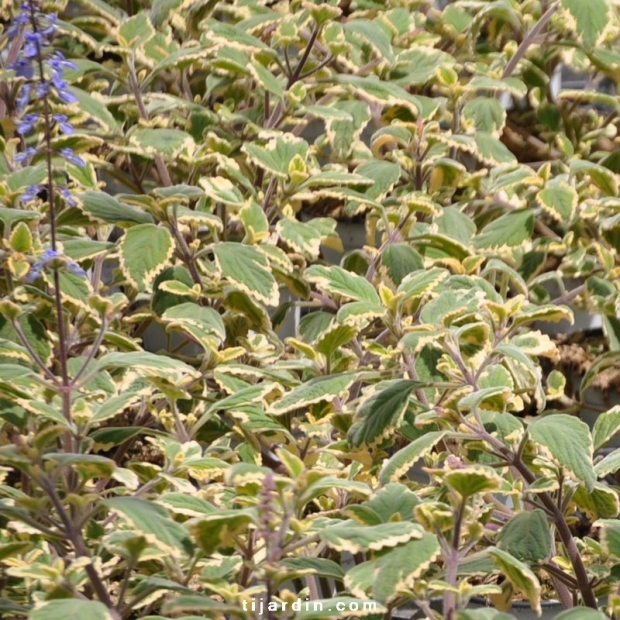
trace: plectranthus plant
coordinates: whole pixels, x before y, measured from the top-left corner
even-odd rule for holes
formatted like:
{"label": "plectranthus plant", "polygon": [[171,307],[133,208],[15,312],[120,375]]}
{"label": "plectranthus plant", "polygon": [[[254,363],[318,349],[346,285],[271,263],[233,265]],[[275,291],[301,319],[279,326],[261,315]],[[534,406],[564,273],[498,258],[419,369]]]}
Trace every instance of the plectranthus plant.
{"label": "plectranthus plant", "polygon": [[[567,67],[618,82],[620,26],[614,0],[571,0],[506,2],[409,0],[106,0],[0,0],[0,616],[5,620],[214,618],[298,620],[387,620],[414,602],[429,620],[437,620],[436,599],[442,598],[445,619],[478,620],[495,612],[466,609],[475,595],[509,606],[513,590],[538,610],[546,592],[568,607],[584,603],[596,620],[620,613],[620,508],[617,490],[600,481],[620,471],[620,449],[595,462],[594,454],[620,436],[620,407],[602,411],[592,429],[576,417],[557,343],[542,327],[573,316],[543,285],[563,274],[589,279],[578,286],[615,326],[620,226],[617,210],[620,128],[617,98],[596,91],[557,91],[549,79]],[[620,351],[620,328],[605,331],[610,348],[599,357],[605,369]]]}

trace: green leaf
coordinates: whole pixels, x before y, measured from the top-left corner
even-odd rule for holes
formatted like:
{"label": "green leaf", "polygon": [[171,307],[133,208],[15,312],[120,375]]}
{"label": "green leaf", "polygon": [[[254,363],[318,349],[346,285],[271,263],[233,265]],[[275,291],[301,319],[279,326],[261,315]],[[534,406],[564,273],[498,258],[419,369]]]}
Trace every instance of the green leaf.
{"label": "green leaf", "polygon": [[413,519],[414,509],[421,501],[416,494],[407,488],[404,484],[398,483],[386,483],[381,479],[383,485],[374,496],[360,505],[352,505],[347,508],[347,513],[352,512],[353,516],[358,517],[356,509],[363,508],[366,514],[371,514],[377,518],[379,522],[387,523],[391,521],[407,521]]}
{"label": "green leaf", "polygon": [[591,386],[593,382],[599,374],[608,368],[616,367],[620,361],[620,351],[609,351],[598,356],[590,366],[582,379],[580,386],[580,396],[583,402],[584,392]]}
{"label": "green leaf", "polygon": [[[202,618],[224,618],[230,614],[235,614],[239,612],[239,606],[225,604],[203,595],[194,594],[192,595],[184,595],[167,599],[162,607],[163,619],[176,618],[188,620],[198,620]],[[179,616],[179,614],[188,611],[200,612],[201,616]]]}
{"label": "green leaf", "polygon": [[281,98],[284,94],[285,81],[277,77],[267,68],[255,60],[246,65],[249,70],[263,87],[277,98]]}
{"label": "green leaf", "polygon": [[488,165],[495,166],[507,163],[516,163],[516,156],[494,135],[484,132],[476,132],[474,138],[476,143],[477,149],[475,153],[478,158]]}
{"label": "green leaf", "polygon": [[[392,48],[390,39],[379,21],[373,21],[365,19],[349,19],[344,24],[344,29],[346,33],[353,33],[361,38],[374,52],[377,57],[385,61],[392,67],[394,63],[394,54]],[[349,37],[354,39],[356,37]]]}
{"label": "green leaf", "polygon": [[9,241],[9,245],[14,252],[27,253],[32,250],[32,233],[29,227],[23,222],[19,222],[12,232]]}
{"label": "green leaf", "polygon": [[588,2],[583,2],[579,0],[561,0],[561,4],[565,11],[565,16],[570,27],[575,30],[587,48],[594,48],[601,40],[611,20],[609,3],[605,0],[588,0]]}
{"label": "green leaf", "polygon": [[489,551],[501,573],[507,578],[515,589],[523,594],[529,601],[532,608],[540,615],[541,613],[541,586],[535,574],[531,571],[527,565],[512,556],[508,553],[498,548],[491,548]]}
{"label": "green leaf", "polygon": [[101,369],[127,369],[137,371],[142,376],[160,378],[176,385],[188,377],[199,378],[201,373],[182,361],[148,352],[140,352],[113,352],[103,355],[97,362],[97,367]]}
{"label": "green leaf", "polygon": [[84,277],[73,273],[69,271],[63,271],[59,273],[60,289],[64,300],[68,301],[82,310],[88,312],[92,310],[88,302],[89,296],[93,293],[89,285],[89,281]]}
{"label": "green leaf", "polygon": [[99,255],[106,253],[114,247],[113,243],[95,241],[88,239],[79,239],[71,238],[69,239],[60,239],[64,253],[67,257],[75,261],[79,261],[87,259],[91,259]]}
{"label": "green leaf", "polygon": [[146,12],[141,12],[125,20],[124,20],[119,28],[119,44],[125,47],[136,48],[141,46],[152,37],[155,36],[155,30]]}
{"label": "green leaf", "polygon": [[319,533],[321,540],[328,546],[339,551],[347,551],[353,554],[370,551],[376,551],[402,544],[412,539],[418,539],[422,537],[423,531],[419,525],[403,521],[404,522],[386,523],[373,526],[360,527],[358,523],[350,522],[344,525],[322,529]]}
{"label": "green leaf", "polygon": [[600,519],[593,524],[600,528],[600,542],[605,552],[614,557],[620,559],[620,520],[616,519]]}
{"label": "green leaf", "polygon": [[68,428],[73,428],[61,412],[59,407],[56,407],[43,402],[38,402],[34,400],[18,399],[15,401],[29,412],[36,414],[36,415],[50,420]]}
{"label": "green leaf", "polygon": [[439,268],[432,268],[428,270],[417,271],[406,276],[398,288],[396,293],[402,293],[404,301],[417,298],[426,295],[433,290],[444,280],[449,276],[449,272],[445,269]]}
{"label": "green leaf", "polygon": [[334,324],[318,338],[315,345],[315,349],[324,355],[331,356],[338,352],[342,347],[349,342],[358,334],[358,330],[353,325],[342,325]]}
{"label": "green leaf", "polygon": [[522,247],[531,237],[534,225],[534,217],[533,212],[529,209],[511,212],[501,216],[496,220],[487,225],[474,239],[474,244],[477,248],[498,251]]}
{"label": "green leaf", "polygon": [[616,449],[607,455],[593,467],[597,476],[601,478],[607,475],[615,473],[620,470],[620,449]]}
{"label": "green leaf", "polygon": [[439,69],[452,67],[455,63],[455,59],[450,54],[429,46],[422,45],[415,46],[399,54],[398,58],[399,68],[405,75],[393,81],[397,84],[404,87],[419,85],[425,85],[431,80],[436,77]]}
{"label": "green leaf", "polygon": [[275,51],[258,38],[253,36],[244,30],[241,25],[235,25],[215,20],[210,18],[207,23],[209,28],[205,28],[206,33],[205,38],[210,42],[229,47],[236,50],[239,49],[253,54],[260,53],[267,54],[271,56],[275,56]]}
{"label": "green leaf", "polygon": [[570,173],[576,175],[587,174],[593,183],[603,191],[607,196],[617,196],[618,190],[618,175],[601,165],[589,161],[585,159],[580,159],[574,158],[570,160]]}
{"label": "green leaf", "polygon": [[541,321],[548,322],[554,322],[567,321],[571,326],[574,322],[573,312],[567,306],[545,305],[529,308],[523,308],[513,320],[513,327],[516,327]]}
{"label": "green leaf", "polygon": [[243,224],[246,234],[246,239],[249,245],[263,240],[269,236],[269,223],[261,206],[254,201],[251,201],[239,211],[239,218]]}
{"label": "green leaf", "polygon": [[122,238],[120,245],[120,264],[124,275],[134,287],[140,291],[149,289],[157,275],[166,267],[174,251],[174,243],[170,232],[165,228],[150,224],[142,224],[129,229]]}
{"label": "green leaf", "polygon": [[372,588],[372,594],[375,599],[384,604],[390,603],[401,594],[402,590],[422,576],[430,566],[440,555],[440,549],[436,536],[432,534],[424,532],[420,538],[412,540],[393,549],[386,550],[375,560],[365,562],[349,570],[345,578],[345,586],[356,595],[363,596],[367,595],[368,590]]}
{"label": "green leaf", "polygon": [[[179,266],[175,266],[164,269],[155,279],[153,283],[153,294],[151,298],[151,307],[154,313],[158,316],[163,315],[166,310],[175,306],[189,301],[189,295],[191,288],[194,283],[188,270],[184,267]],[[183,287],[182,292],[166,290],[165,286],[168,283],[178,286]]]}
{"label": "green leaf", "polygon": [[595,422],[592,432],[594,450],[595,454],[600,449],[620,432],[620,406],[616,405],[611,409],[598,415]]}
{"label": "green leaf", "polygon": [[404,243],[394,243],[387,246],[381,254],[381,270],[394,285],[399,286],[407,276],[414,272],[418,272],[423,270],[423,260],[420,254],[410,246]]}
{"label": "green leaf", "polygon": [[318,258],[320,251],[320,247],[323,236],[322,232],[313,226],[311,222],[308,223],[286,218],[280,220],[276,226],[276,231],[279,235],[282,242],[292,250],[301,254],[310,260],[314,260]]}
{"label": "green leaf", "polygon": [[424,532],[420,539],[411,541],[383,555],[378,562],[378,571],[373,588],[374,597],[381,602],[387,602],[393,600],[394,596],[404,584],[413,582],[427,570],[440,554],[439,544],[435,535]]}
{"label": "green leaf", "polygon": [[286,179],[289,175],[289,165],[292,159],[297,155],[306,160],[308,151],[308,144],[305,140],[296,137],[290,133],[282,133],[268,142],[264,147],[251,143],[244,144],[242,148],[248,155],[253,162],[260,167],[281,178]]}
{"label": "green leaf", "polygon": [[[16,169],[3,180],[11,192],[16,192],[24,188],[29,187],[34,184],[42,183],[47,177],[46,167],[42,164],[38,164]],[[35,215],[34,213],[26,211],[18,210],[25,214]],[[19,211],[16,209],[6,209],[9,211]]]}
{"label": "green leaf", "polygon": [[68,91],[76,97],[77,101],[76,105],[79,109],[81,114],[86,116],[90,120],[98,124],[102,129],[111,134],[119,134],[120,128],[116,120],[103,101],[83,90],[72,86],[68,86]]}
{"label": "green leaf", "polygon": [[0,207],[0,221],[2,221],[5,227],[5,231],[15,222],[37,220],[43,216],[39,213],[38,213],[21,209],[16,209]]}
{"label": "green leaf", "polygon": [[167,330],[177,328],[190,335],[207,349],[217,349],[226,337],[226,331],[224,323],[219,313],[212,308],[199,306],[195,303],[188,302],[167,309],[162,316],[162,320],[167,323]]}
{"label": "green leaf", "polygon": [[358,408],[355,418],[356,423],[351,427],[348,438],[353,446],[372,445],[394,432],[402,419],[408,407],[412,391],[418,386],[419,382],[408,380],[400,380],[392,383],[385,388],[375,392]]}
{"label": "green leaf", "polygon": [[111,510],[121,514],[131,527],[133,532],[144,537],[148,543],[169,554],[174,558],[179,559],[185,554],[191,554],[192,548],[187,531],[182,525],[172,520],[164,508],[152,502],[134,497],[117,497],[103,500],[102,504]]}
{"label": "green leaf", "polygon": [[[144,434],[144,428],[127,426],[121,427],[106,427],[90,432],[90,437],[94,442],[97,449],[108,450],[138,435]],[[151,431],[151,434],[158,434],[155,432]]]}
{"label": "green leaf", "polygon": [[573,496],[573,502],[587,517],[592,522],[602,518],[614,518],[620,513],[620,506],[617,492],[606,484],[597,482],[593,491],[589,493],[582,487],[577,488]]}
{"label": "green leaf", "polygon": [[337,397],[342,399],[346,396],[348,388],[356,379],[356,375],[352,374],[337,374],[318,377],[306,382],[290,391],[281,399],[272,404],[268,412],[274,415],[280,415],[296,409],[306,409],[308,405],[320,402],[325,400],[330,401]]}
{"label": "green leaf", "polygon": [[380,474],[380,480],[382,484],[400,479],[416,462],[430,452],[445,435],[446,431],[432,431],[419,437],[397,452],[384,464]]}
{"label": "green leaf", "polygon": [[[26,316],[20,318],[18,322],[22,333],[29,345],[36,353],[41,360],[47,365],[51,362],[52,356],[52,350],[47,335],[47,331],[41,322],[31,313]],[[0,316],[0,339],[5,339],[12,343],[21,343],[20,338],[10,322],[4,316]]]}
{"label": "green leaf", "polygon": [[233,546],[236,536],[245,531],[252,520],[251,513],[247,510],[237,509],[233,510],[219,510],[215,513],[203,516],[191,523],[190,530],[193,538],[204,553],[210,555],[214,553]]}
{"label": "green leaf", "polygon": [[336,579],[341,581],[344,576],[344,572],[340,565],[333,561],[325,558],[305,557],[294,557],[283,559],[279,561],[279,565],[285,569],[283,579],[289,580],[308,575],[314,575]]}
{"label": "green leaf", "polygon": [[502,131],[506,121],[506,112],[497,99],[489,97],[477,97],[467,103],[464,107],[462,112],[464,123],[466,127],[470,126],[477,132],[484,132],[490,134],[495,137],[499,137]]}
{"label": "green leaf", "polygon": [[469,85],[472,89],[492,91],[493,93],[506,91],[516,97],[524,97],[527,93],[527,87],[520,79],[516,78],[495,79],[484,75],[477,75],[470,80]]}
{"label": "green leaf", "polygon": [[572,478],[583,483],[588,491],[592,491],[596,480],[596,475],[592,463],[593,449],[592,440],[588,426],[583,422],[575,417],[565,414],[553,414],[536,419],[528,427],[528,431],[533,441],[543,446],[550,455],[556,465],[569,473]]}
{"label": "green leaf", "polygon": [[298,506],[303,507],[311,501],[316,498],[326,494],[332,494],[337,491],[343,491],[345,496],[349,494],[358,495],[367,498],[371,493],[370,488],[365,484],[357,481],[325,475],[312,482],[297,499]]}
{"label": "green leaf", "polygon": [[89,454],[55,453],[46,453],[43,458],[46,461],[51,461],[63,467],[67,466],[71,466],[87,479],[92,478],[103,478],[111,476],[116,468],[116,463],[111,459],[99,455]]}
{"label": "green leaf", "polygon": [[454,239],[465,245],[469,245],[476,231],[476,226],[472,219],[466,214],[461,212],[459,208],[455,206],[443,208],[441,214],[437,219],[437,224],[438,232]]}
{"label": "green leaf", "polygon": [[214,245],[214,252],[217,266],[222,275],[248,296],[269,305],[276,306],[279,300],[278,286],[270,268],[267,258],[260,251],[253,247],[231,242],[223,242]]}
{"label": "green leaf", "polygon": [[340,74],[333,78],[338,82],[350,86],[361,95],[384,106],[401,106],[406,108],[417,117],[422,118],[427,118],[433,114],[439,105],[439,101],[426,100],[425,98],[412,95],[395,83],[385,81],[381,81],[375,77],[364,77]]}
{"label": "green leaf", "polygon": [[542,510],[535,509],[530,512],[517,513],[508,523],[503,526],[497,537],[498,547],[519,560],[529,563],[543,562],[547,559],[551,550],[551,538],[546,515]]}
{"label": "green leaf", "polygon": [[87,191],[80,194],[75,195],[79,209],[85,213],[92,220],[103,223],[115,224],[120,226],[124,225],[141,224],[153,222],[151,215],[145,212],[125,204],[112,196],[100,191]]}
{"label": "green leaf", "polygon": [[572,222],[576,212],[579,198],[576,190],[565,183],[560,183],[542,190],[537,194],[537,199],[543,210],[550,214],[555,220],[567,226]]}
{"label": "green leaf", "polygon": [[386,314],[386,308],[383,306],[366,302],[351,302],[342,306],[339,310],[336,316],[338,322],[343,324],[355,326],[358,334],[371,321]]}
{"label": "green leaf", "polygon": [[220,176],[215,176],[211,177],[204,177],[200,178],[199,183],[204,190],[206,195],[214,201],[233,206],[240,206],[244,204],[244,198],[239,188],[228,179]]}
{"label": "green leaf", "polygon": [[357,301],[365,301],[377,305],[381,305],[381,301],[377,292],[371,283],[363,277],[357,274],[349,272],[337,266],[323,267],[325,266],[314,265],[306,270],[306,276],[309,281],[314,283],[320,290],[333,294],[339,295],[345,298]]}
{"label": "green leaf", "polygon": [[182,154],[190,157],[196,147],[193,139],[190,134],[177,129],[151,128],[138,128],[129,135],[129,143],[139,155],[152,157],[159,155],[172,159],[177,157]]}
{"label": "green leaf", "polygon": [[28,620],[57,620],[60,618],[87,618],[90,620],[115,620],[112,614],[102,602],[76,599],[58,599],[40,603],[28,616]]}
{"label": "green leaf", "polygon": [[217,513],[217,508],[205,500],[200,497],[178,492],[170,492],[160,496],[158,503],[161,503],[173,513],[193,517],[201,517],[207,514]]}
{"label": "green leaf", "polygon": [[492,468],[481,465],[472,465],[449,471],[444,475],[444,479],[447,484],[458,493],[465,498],[481,493],[485,493],[497,490],[502,486],[503,479]]}
{"label": "green leaf", "polygon": [[355,170],[356,175],[361,175],[366,179],[371,180],[372,184],[364,190],[364,195],[376,200],[383,198],[391,191],[399,180],[402,174],[402,170],[399,165],[389,162],[376,159],[372,159],[359,165]]}

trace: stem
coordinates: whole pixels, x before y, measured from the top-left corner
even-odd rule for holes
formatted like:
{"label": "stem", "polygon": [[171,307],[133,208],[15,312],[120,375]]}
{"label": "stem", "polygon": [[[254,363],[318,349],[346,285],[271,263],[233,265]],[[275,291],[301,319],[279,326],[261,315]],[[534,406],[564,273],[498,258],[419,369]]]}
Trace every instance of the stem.
{"label": "stem", "polygon": [[[94,590],[101,602],[105,604],[112,613],[114,607],[106,587],[96,570],[92,562],[92,558],[79,530],[75,526],[72,520],[67,513],[56,491],[54,484],[46,477],[42,477],[38,482],[43,490],[47,493],[59,516],[63,524],[66,533],[74,548],[77,555],[88,558],[91,562],[84,567]],[[119,616],[114,611],[113,616],[117,619]]]}
{"label": "stem", "polygon": [[311,544],[320,541],[320,534],[317,533],[306,537],[302,539],[290,544],[283,547],[282,552],[283,556],[288,554],[300,548],[307,547]]}
{"label": "stem", "polygon": [[71,382],[71,387],[75,387],[79,379],[88,367],[96,355],[105,336],[107,325],[105,318],[102,321],[101,329],[94,342],[84,363],[77,373],[73,378]]}
{"label": "stem", "polygon": [[[294,72],[289,75],[286,87],[288,91],[300,78],[304,67],[315,44],[320,30],[318,26],[311,33],[308,43],[300,60]],[[265,124],[265,129],[271,129],[277,127],[282,121],[284,117],[284,105],[282,100],[280,100],[267,120]],[[271,178],[262,203],[262,208],[266,215],[270,208],[270,203],[277,186],[277,177]],[[285,49],[285,58],[288,67],[289,62],[287,54]]]}
{"label": "stem", "polygon": [[[176,205],[174,208],[174,217],[169,222],[171,231],[180,248],[182,257],[188,268],[196,285],[201,283],[201,279],[193,260],[192,259],[192,254],[183,236],[178,229],[176,222]],[[149,115],[145,105],[137,78],[132,58],[127,63],[128,68],[130,85],[141,118],[145,120],[149,120]],[[169,171],[161,155],[155,154],[155,165],[162,184],[167,187],[171,187],[173,184]]]}
{"label": "stem", "polygon": [[[598,603],[589,580],[587,571],[564,515],[549,493],[542,492],[537,494],[540,501],[551,516],[552,520],[556,527],[560,538],[565,548],[574,571],[579,590],[586,606],[598,610]],[[504,455],[508,463],[516,469],[529,486],[536,481],[536,477],[519,455],[514,453],[499,440],[491,435],[483,428],[469,425],[478,436]]]}
{"label": "stem", "polygon": [[449,587],[444,594],[444,612],[446,620],[453,620],[456,608],[456,594],[454,591],[457,585],[458,576],[457,578],[458,567],[461,557],[459,551],[462,525],[465,506],[465,498],[459,498],[459,505],[455,520],[452,542],[446,558],[446,581]]}
{"label": "stem", "polygon": [[[39,73],[39,81],[45,94],[42,98],[43,106],[45,154],[47,170],[47,185],[50,225],[51,245],[54,253],[57,249],[56,210],[56,198],[53,171],[52,118],[52,113],[47,92],[42,50],[38,39],[36,40],[37,62]],[[58,268],[54,268],[53,272],[54,284],[54,303],[57,322],[61,376],[61,382],[62,412],[68,423],[72,424],[71,405],[71,389],[68,371],[68,356],[59,275]],[[30,20],[33,32],[38,34],[38,27],[34,3],[32,0],[29,3]],[[69,432],[65,438],[66,448],[72,451],[73,438]]]}
{"label": "stem", "polygon": [[131,575],[136,563],[136,559],[132,557],[127,563],[123,576],[118,596],[116,608],[120,612],[123,606],[123,602],[128,588]]}
{"label": "stem", "polygon": [[514,55],[506,66],[502,75],[502,79],[505,79],[512,75],[519,62],[524,56],[528,48],[533,44],[535,39],[542,31],[558,8],[559,4],[553,4],[541,17],[531,30],[527,33]]}
{"label": "stem", "polygon": [[180,417],[177,408],[175,399],[171,399],[170,406],[171,404],[171,409],[174,419],[179,441],[182,443],[190,442],[191,438]]}

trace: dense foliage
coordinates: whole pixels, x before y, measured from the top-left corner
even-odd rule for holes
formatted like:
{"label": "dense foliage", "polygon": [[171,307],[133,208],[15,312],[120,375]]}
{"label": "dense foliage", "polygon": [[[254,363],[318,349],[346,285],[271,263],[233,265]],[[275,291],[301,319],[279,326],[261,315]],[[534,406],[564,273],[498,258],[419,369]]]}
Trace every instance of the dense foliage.
{"label": "dense foliage", "polygon": [[[439,598],[447,619],[511,618],[494,610],[464,611],[473,596],[487,596],[501,612],[517,592],[539,610],[543,594],[592,608],[592,620],[619,610],[620,522],[614,475],[620,468],[620,451],[604,450],[620,432],[620,409],[608,400],[620,351],[618,151],[619,8],[614,0],[458,0],[440,3],[429,0],[126,0],[2,0],[0,50],[0,418],[2,422],[0,508],[0,614],[9,619],[257,618],[385,618],[410,601],[431,620]],[[585,337],[585,366],[567,365],[560,354],[574,345],[556,336],[573,322],[573,314],[600,321]],[[297,600],[323,601],[324,608],[293,608]],[[565,87],[571,75],[582,87]]]}

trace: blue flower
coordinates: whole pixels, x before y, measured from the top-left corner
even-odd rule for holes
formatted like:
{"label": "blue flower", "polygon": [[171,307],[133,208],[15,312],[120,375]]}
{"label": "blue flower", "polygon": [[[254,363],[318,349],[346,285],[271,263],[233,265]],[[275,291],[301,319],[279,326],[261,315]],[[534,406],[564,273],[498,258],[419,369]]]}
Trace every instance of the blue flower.
{"label": "blue flower", "polygon": [[61,72],[65,69],[69,69],[76,70],[78,69],[77,65],[72,61],[66,59],[64,55],[60,51],[55,51],[50,57],[49,64],[53,71]]}
{"label": "blue flower", "polygon": [[39,115],[30,113],[25,115],[19,120],[17,121],[17,125],[16,132],[22,135],[27,134],[33,131],[35,124],[39,119]]}
{"label": "blue flower", "polygon": [[77,205],[76,201],[74,197],[70,191],[66,186],[57,185],[56,188],[65,201],[66,204],[71,207],[75,207]]}
{"label": "blue flower", "polygon": [[39,152],[33,147],[27,147],[24,151],[15,155],[15,161],[19,163],[23,163],[31,158]]}
{"label": "blue flower", "polygon": [[[8,30],[11,36],[23,36],[23,42],[19,55],[10,67],[22,81],[15,105],[21,116],[16,122],[16,132],[22,136],[32,135],[39,127],[39,121],[44,120],[47,130],[52,122],[58,132],[66,135],[74,133],[74,129],[67,115],[55,112],[55,104],[73,104],[78,101],[63,76],[63,72],[67,69],[77,70],[77,65],[68,59],[60,52],[52,49],[52,41],[57,28],[57,14],[46,15],[41,8],[40,0],[22,0],[20,12],[14,19]],[[66,161],[77,166],[86,166],[85,161],[69,147],[57,149],[56,153]],[[57,197],[61,197],[66,205],[70,207],[76,206],[76,202],[67,186],[54,183]],[[34,200],[43,189],[44,185],[35,183],[26,189],[19,199],[24,203]],[[25,150],[14,157],[16,163],[26,164],[39,153],[39,149],[29,145]],[[51,257],[44,253],[33,266],[31,274],[36,279]],[[74,273],[82,275],[83,271],[75,262],[63,260],[62,265]],[[51,142],[52,136],[46,133],[43,140],[49,149],[53,148]],[[27,108],[31,107],[39,110],[43,109],[43,113],[35,113]],[[48,196],[47,201],[55,201],[56,196]]]}
{"label": "blue flower", "polygon": [[73,127],[68,121],[68,117],[63,114],[54,114],[53,117],[54,120],[57,124],[61,131],[65,134],[71,134],[75,131]]}
{"label": "blue flower", "polygon": [[77,97],[67,90],[63,89],[56,88],[56,90],[58,97],[62,102],[66,104],[70,104],[77,103],[78,101]]}
{"label": "blue flower", "polygon": [[40,52],[41,48],[45,45],[46,41],[41,32],[25,32],[25,44],[22,51],[26,58],[31,59],[37,58],[37,57]]}
{"label": "blue flower", "polygon": [[17,77],[22,77],[28,80],[33,79],[34,75],[34,64],[28,59],[23,58],[19,58],[9,66],[13,70],[14,70]]}
{"label": "blue flower", "polygon": [[21,86],[20,92],[16,100],[16,107],[18,111],[23,111],[26,107],[30,101],[31,89],[31,85],[27,83]]}
{"label": "blue flower", "polygon": [[68,162],[78,166],[83,167],[86,165],[85,161],[74,153],[74,151],[70,148],[63,148],[59,150],[59,154]]}
{"label": "blue flower", "polygon": [[44,270],[50,267],[50,263],[54,263],[51,268],[55,269],[64,268],[75,275],[82,277],[87,274],[75,261],[69,260],[56,250],[52,249],[46,249],[39,257],[32,266],[26,280],[32,282],[39,278]]}
{"label": "blue flower", "polygon": [[60,258],[61,254],[57,250],[51,249],[47,249],[42,253],[40,257],[40,261],[44,264],[48,263],[52,260],[56,258]]}
{"label": "blue flower", "polygon": [[38,99],[42,99],[48,97],[51,89],[51,84],[47,81],[41,81],[36,83],[35,88],[35,94]]}
{"label": "blue flower", "polygon": [[28,202],[35,199],[39,193],[43,190],[43,184],[34,184],[27,188],[25,192],[24,191],[20,197],[20,201],[24,203]]}
{"label": "blue flower", "polygon": [[74,275],[83,277],[86,276],[86,273],[76,262],[72,261],[68,261],[66,266]]}

